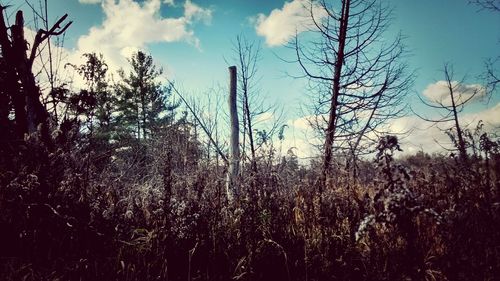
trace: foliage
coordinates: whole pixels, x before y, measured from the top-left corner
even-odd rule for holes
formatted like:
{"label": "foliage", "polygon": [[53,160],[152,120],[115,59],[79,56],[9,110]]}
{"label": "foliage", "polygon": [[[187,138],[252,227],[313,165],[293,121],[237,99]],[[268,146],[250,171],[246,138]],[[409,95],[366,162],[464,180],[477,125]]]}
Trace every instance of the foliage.
{"label": "foliage", "polygon": [[[458,159],[421,153],[397,161],[393,156],[399,148],[397,137],[386,137],[381,140],[375,163],[365,162],[364,169],[376,169],[376,180],[365,183],[344,181],[328,187],[321,194],[315,187],[319,172],[311,168],[301,167],[291,151],[285,157],[259,158],[258,165],[268,165],[259,174],[241,181],[242,199],[229,205],[224,194],[224,169],[204,158],[200,144],[184,118],[160,129],[144,146],[133,146],[127,150],[113,152],[113,160],[104,165],[91,158],[71,135],[80,134],[75,127],[67,131],[55,131],[50,141],[59,148],[54,150],[40,140],[40,136],[30,136],[18,149],[19,155],[13,158],[14,165],[2,166],[0,204],[3,211],[0,217],[2,259],[0,271],[5,280],[267,280],[493,280],[500,271],[499,234],[495,227],[499,222],[498,164],[498,141],[480,133],[481,144],[477,147],[482,154],[469,166],[463,166]],[[360,175],[368,172],[361,168]]]}
{"label": "foliage", "polygon": [[161,85],[158,80],[163,71],[156,67],[151,56],[146,54],[141,51],[134,53],[129,61],[131,67],[131,71],[127,76],[122,69],[119,73],[123,82],[116,85],[117,103],[117,122],[123,129],[126,132],[133,135],[139,139],[145,139],[149,137],[154,129],[158,127],[163,122],[171,117],[167,111],[172,110],[176,106],[168,105],[166,101],[170,93],[170,89]]}
{"label": "foliage", "polygon": [[[226,167],[209,156],[197,133],[197,127],[184,115],[176,119],[168,91],[156,80],[159,74],[149,56],[139,52],[131,58],[132,72],[113,87],[109,87],[106,78],[107,69],[102,58],[94,54],[87,55],[87,63],[75,69],[87,80],[86,88],[76,93],[61,86],[58,91],[61,103],[72,112],[60,120],[51,115],[54,121],[21,139],[11,137],[4,139],[0,151],[0,274],[2,280],[347,280],[494,280],[500,273],[500,233],[496,228],[500,222],[500,141],[485,131],[481,123],[473,130],[464,132],[469,155],[467,165],[456,155],[430,155],[423,152],[397,160],[395,156],[401,148],[395,136],[380,138],[375,161],[359,160],[357,178],[352,178],[352,167],[343,165],[341,156],[333,164],[335,177],[326,183],[318,180],[322,172],[317,158],[310,166],[301,165],[292,149],[283,156],[265,131],[256,133],[258,144],[262,146],[255,158],[258,172],[239,179],[240,199],[229,203],[224,192]],[[14,135],[15,120],[8,116],[6,131]],[[10,102],[3,106],[11,111],[13,106]],[[0,71],[0,81],[6,77]],[[109,114],[115,108],[119,114]]]}

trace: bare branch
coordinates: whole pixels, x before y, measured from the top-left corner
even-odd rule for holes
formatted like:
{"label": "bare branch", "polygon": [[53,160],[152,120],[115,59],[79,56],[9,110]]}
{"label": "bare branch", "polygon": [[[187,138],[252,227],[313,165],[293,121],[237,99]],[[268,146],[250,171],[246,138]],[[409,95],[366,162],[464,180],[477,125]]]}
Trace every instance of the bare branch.
{"label": "bare branch", "polygon": [[32,67],[34,59],[35,59],[38,47],[43,41],[47,39],[51,36],[57,36],[63,34],[69,27],[73,22],[71,21],[69,22],[61,28],[61,23],[66,19],[68,15],[66,14],[63,16],[48,30],[39,29],[35,37],[31,51],[28,63],[30,68]]}
{"label": "bare branch", "polygon": [[177,89],[171,81],[168,81],[168,84],[186,106],[193,116],[197,122],[201,127],[209,139],[210,141],[214,146],[217,152],[226,164],[230,163],[229,162],[227,158],[222,151],[219,146],[217,142],[214,140],[212,135],[205,124],[200,118],[193,107],[190,104]]}

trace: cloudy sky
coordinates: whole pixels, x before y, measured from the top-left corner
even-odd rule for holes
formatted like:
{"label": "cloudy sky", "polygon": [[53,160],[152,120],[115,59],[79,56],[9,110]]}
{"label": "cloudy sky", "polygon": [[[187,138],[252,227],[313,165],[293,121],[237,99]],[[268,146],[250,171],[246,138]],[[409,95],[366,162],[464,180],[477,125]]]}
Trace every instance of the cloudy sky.
{"label": "cloudy sky", "polygon": [[[164,67],[167,75],[185,91],[195,95],[219,84],[227,85],[227,67],[234,55],[232,43],[239,34],[262,43],[262,59],[259,63],[260,84],[261,94],[268,99],[282,104],[286,113],[285,117],[290,127],[287,131],[287,145],[300,147],[299,156],[308,156],[302,113],[299,107],[309,101],[305,98],[306,81],[293,78],[289,75],[300,74],[298,65],[285,62],[286,59],[293,59],[293,53],[284,47],[294,34],[305,30],[303,0],[283,1],[271,0],[48,0],[50,22],[67,12],[73,23],[64,37],[64,53],[67,60],[78,63],[83,52],[101,52],[112,69],[127,66],[126,59],[132,52],[140,49],[151,53],[156,62]],[[481,11],[466,0],[387,0],[394,8],[394,20],[386,34],[389,39],[400,31],[407,37],[405,42],[411,52],[408,63],[417,73],[413,94],[408,97],[408,103],[428,117],[434,113],[423,109],[416,94],[447,103],[443,98],[444,88],[442,68],[445,62],[453,64],[457,80],[465,76],[464,84],[459,88],[464,97],[476,90],[482,91],[482,81],[478,77],[484,69],[484,59],[498,57],[500,53],[500,12]],[[435,140],[446,141],[446,136],[416,117],[411,115],[391,122],[394,131],[412,130],[412,135],[405,140],[406,151],[413,152],[422,148],[427,151],[440,149]],[[497,91],[487,105],[479,100],[464,111],[463,118],[472,124],[481,118],[491,126],[500,126],[500,97]],[[25,0],[0,0],[1,5],[12,5],[7,12],[11,22],[16,9],[30,10]],[[27,13],[26,24],[35,29],[35,23]],[[36,4],[39,0],[27,0]]]}

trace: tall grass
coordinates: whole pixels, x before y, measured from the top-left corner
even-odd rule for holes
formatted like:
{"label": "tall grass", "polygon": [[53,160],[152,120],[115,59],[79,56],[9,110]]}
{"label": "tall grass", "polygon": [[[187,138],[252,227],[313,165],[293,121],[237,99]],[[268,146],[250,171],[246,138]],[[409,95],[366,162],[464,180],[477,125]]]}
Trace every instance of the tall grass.
{"label": "tall grass", "polygon": [[116,153],[108,157],[91,153],[78,145],[54,146],[67,148],[52,149],[36,138],[14,147],[11,165],[2,167],[0,174],[0,275],[2,280],[493,280],[500,275],[500,195],[498,143],[486,136],[465,165],[459,158],[423,153],[395,160],[399,146],[395,137],[381,139],[376,159],[362,161],[358,179],[349,178],[350,172],[338,167],[327,186],[318,187],[319,169],[313,164],[308,167],[300,166],[293,154],[259,163],[259,172],[240,179],[241,198],[229,204],[224,193],[225,168],[208,159],[195,138],[181,130],[172,130],[144,143]]}

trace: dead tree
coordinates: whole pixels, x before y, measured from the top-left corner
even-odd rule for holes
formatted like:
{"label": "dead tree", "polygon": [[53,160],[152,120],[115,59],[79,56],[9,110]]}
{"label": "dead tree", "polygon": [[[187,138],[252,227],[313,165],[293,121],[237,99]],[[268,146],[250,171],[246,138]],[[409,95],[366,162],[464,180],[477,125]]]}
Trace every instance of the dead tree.
{"label": "dead tree", "polygon": [[208,138],[209,143],[213,145],[216,151],[218,156],[222,159],[225,164],[229,164],[229,161],[224,153],[217,140],[217,136],[213,136],[211,127],[200,117],[200,111],[199,113],[196,107],[196,104],[188,102],[186,99],[179,91],[175,86],[174,83],[169,81],[169,87],[171,87],[172,91],[177,94],[177,95],[185,105],[195,120],[202,129]]}
{"label": "dead tree", "polygon": [[[250,163],[250,175],[256,175],[258,170],[257,161],[257,152],[263,145],[265,140],[270,140],[279,130],[283,124],[283,116],[281,108],[275,104],[267,103],[264,97],[260,93],[259,84],[261,77],[258,76],[258,63],[261,58],[261,46],[260,42],[251,41],[242,35],[238,35],[233,45],[233,52],[235,56],[232,60],[235,61],[239,69],[238,76],[238,96],[240,104],[240,112],[242,128],[241,159],[249,159]],[[266,113],[272,115],[272,120],[267,120],[262,118]],[[244,173],[242,166],[241,175]]]}
{"label": "dead tree", "polygon": [[404,97],[408,92],[413,76],[408,72],[406,63],[402,60],[406,52],[400,34],[393,41],[382,40],[391,18],[391,10],[378,0],[341,0],[341,8],[333,7],[325,1],[310,1],[310,17],[313,23],[311,30],[319,36],[309,37],[314,41],[300,42],[297,35],[292,45],[296,55],[296,59],[306,77],[310,80],[311,90],[314,96],[314,101],[311,124],[324,138],[323,150],[322,177],[324,181],[328,178],[335,149],[344,150],[349,145],[358,149],[362,139],[367,139],[369,133],[378,134],[382,126],[388,119],[400,116],[405,112]]}
{"label": "dead tree", "polygon": [[[481,75],[485,82],[487,91],[490,93],[494,92],[497,88],[498,84],[500,84],[500,74],[499,69],[500,59],[500,55],[493,58],[489,58],[485,60],[485,72]],[[475,5],[481,9],[479,10],[485,10],[496,13],[500,13],[500,0],[470,0],[469,3]],[[498,40],[497,43],[500,43]]]}
{"label": "dead tree", "polygon": [[481,89],[475,89],[467,96],[468,93],[463,92],[464,87],[463,83],[463,79],[460,81],[454,81],[453,78],[454,75],[452,66],[446,63],[443,70],[445,78],[444,83],[446,84],[447,94],[439,99],[433,99],[429,97],[425,100],[419,96],[422,103],[428,107],[442,112],[440,118],[428,118],[414,111],[415,115],[424,120],[435,124],[448,123],[452,123],[451,129],[444,129],[452,139],[457,150],[458,150],[459,158],[463,161],[467,161],[467,149],[468,145],[464,135],[464,130],[459,118],[459,113],[463,110],[465,105],[477,97],[481,93]]}
{"label": "dead tree", "polygon": [[474,4],[483,9],[499,12],[500,12],[500,1],[496,0],[472,0],[468,3]]}
{"label": "dead tree", "polygon": [[499,68],[498,64],[500,64],[500,56],[497,57],[493,59],[487,59],[485,62],[485,69],[486,69],[482,76],[486,83],[485,82],[488,92],[490,93],[494,92],[497,88],[497,87],[500,83],[500,75]]}
{"label": "dead tree", "polygon": [[236,66],[230,66],[229,69],[230,80],[229,89],[229,96],[228,101],[229,105],[230,123],[231,134],[230,141],[230,158],[228,174],[228,179],[226,189],[227,194],[230,201],[238,197],[238,191],[236,185],[239,174],[239,162],[240,158],[239,139],[239,125],[237,107],[237,71]]}
{"label": "dead tree", "polygon": [[49,30],[39,29],[30,50],[24,35],[24,20],[22,11],[18,11],[16,14],[15,24],[10,27],[10,37],[3,13],[6,7],[0,6],[1,13],[0,18],[0,44],[2,55],[7,67],[6,74],[6,87],[14,106],[17,136],[22,137],[26,133],[32,133],[37,131],[39,125],[45,123],[48,117],[47,111],[40,101],[40,91],[32,71],[33,62],[37,56],[38,48],[45,40],[49,40],[51,36],[56,36],[62,34],[70,26],[72,22],[67,23],[64,27],[61,27],[62,22],[67,18],[67,15],[62,16]]}
{"label": "dead tree", "polygon": [[238,56],[240,71],[239,79],[241,91],[242,106],[243,116],[244,134],[243,138],[248,137],[250,147],[251,159],[250,158],[251,166],[251,170],[254,175],[257,171],[256,156],[256,147],[253,132],[253,121],[255,113],[251,111],[250,106],[251,90],[251,80],[254,79],[257,71],[257,61],[259,57],[260,48],[259,46],[255,47],[253,43],[249,43],[245,38],[238,36],[236,42],[235,50]]}

